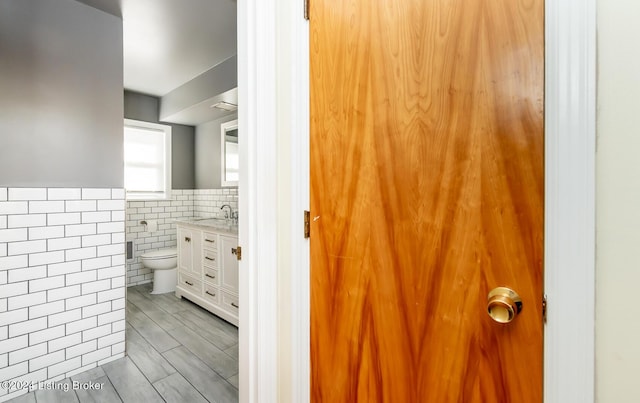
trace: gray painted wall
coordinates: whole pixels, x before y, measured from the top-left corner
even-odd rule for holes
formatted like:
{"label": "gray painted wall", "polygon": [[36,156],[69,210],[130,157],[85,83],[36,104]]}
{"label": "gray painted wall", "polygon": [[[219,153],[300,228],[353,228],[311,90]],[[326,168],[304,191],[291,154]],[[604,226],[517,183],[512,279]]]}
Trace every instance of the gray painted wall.
{"label": "gray painted wall", "polygon": [[130,119],[156,123],[158,122],[159,110],[159,100],[157,97],[126,90],[124,92],[124,117]]}
{"label": "gray painted wall", "polygon": [[237,119],[237,113],[222,118],[196,126],[195,147],[195,167],[196,189],[206,189],[221,188],[221,131],[220,127],[222,123]]}
{"label": "gray painted wall", "polygon": [[123,144],[122,125],[123,107],[122,92],[123,74],[122,19],[74,1],[2,0],[0,4],[0,185],[12,187],[123,187]]}
{"label": "gray painted wall", "polygon": [[195,185],[195,174],[194,170],[195,158],[195,128],[190,126],[171,124],[172,128],[172,189],[194,189]]}
{"label": "gray painted wall", "polygon": [[169,124],[172,128],[172,189],[193,189],[195,186],[195,174],[194,170],[195,152],[195,128],[192,126],[181,125],[164,122],[159,122],[159,98],[152,96],[129,91],[124,91],[124,116],[125,118],[157,123]]}

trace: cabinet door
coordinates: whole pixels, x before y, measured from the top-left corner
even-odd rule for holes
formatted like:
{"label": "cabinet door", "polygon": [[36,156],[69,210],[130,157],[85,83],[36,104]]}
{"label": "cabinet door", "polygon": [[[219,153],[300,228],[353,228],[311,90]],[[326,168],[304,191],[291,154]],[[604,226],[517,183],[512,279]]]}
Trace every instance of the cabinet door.
{"label": "cabinet door", "polygon": [[196,276],[196,279],[202,273],[201,252],[201,232],[197,230],[193,230],[186,228],[178,228],[177,234],[178,252],[178,264],[179,270]]}
{"label": "cabinet door", "polygon": [[185,228],[178,228],[177,233],[178,257],[178,266],[179,270],[185,272],[189,273],[192,271],[193,263],[193,231]]}
{"label": "cabinet door", "polygon": [[201,279],[203,271],[202,259],[202,231],[198,230],[192,230],[192,238],[191,242],[192,246],[192,253],[193,259],[191,268],[191,272],[197,279]]}
{"label": "cabinet door", "polygon": [[238,264],[235,252],[237,245],[237,238],[235,237],[220,236],[221,267],[220,266],[221,276],[221,284],[222,288],[236,294],[238,293]]}

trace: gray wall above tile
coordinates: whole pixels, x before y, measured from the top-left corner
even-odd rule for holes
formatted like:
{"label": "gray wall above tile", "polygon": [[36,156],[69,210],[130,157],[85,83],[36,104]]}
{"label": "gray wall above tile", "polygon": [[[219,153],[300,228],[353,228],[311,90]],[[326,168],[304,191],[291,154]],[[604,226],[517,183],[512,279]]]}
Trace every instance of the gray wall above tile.
{"label": "gray wall above tile", "polygon": [[27,0],[2,0],[0,7],[0,185],[17,187],[58,186],[123,187],[122,82],[123,44],[121,19],[75,2],[58,2]]}

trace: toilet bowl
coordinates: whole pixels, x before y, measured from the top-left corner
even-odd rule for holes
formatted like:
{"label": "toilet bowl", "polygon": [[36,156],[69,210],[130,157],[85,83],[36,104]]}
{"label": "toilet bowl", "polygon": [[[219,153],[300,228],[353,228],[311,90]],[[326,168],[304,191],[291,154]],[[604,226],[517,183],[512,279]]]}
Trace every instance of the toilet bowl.
{"label": "toilet bowl", "polygon": [[144,253],[141,257],[143,266],[153,270],[153,289],[150,294],[161,294],[175,291],[177,280],[177,248],[170,248]]}

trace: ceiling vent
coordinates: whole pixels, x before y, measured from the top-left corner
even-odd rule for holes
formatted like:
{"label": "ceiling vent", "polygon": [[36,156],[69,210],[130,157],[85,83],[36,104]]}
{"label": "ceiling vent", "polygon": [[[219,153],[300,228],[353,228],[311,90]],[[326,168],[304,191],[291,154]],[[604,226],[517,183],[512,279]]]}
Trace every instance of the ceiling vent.
{"label": "ceiling vent", "polygon": [[230,103],[222,101],[211,105],[211,108],[215,108],[220,109],[226,111],[236,111],[237,109],[237,105]]}

